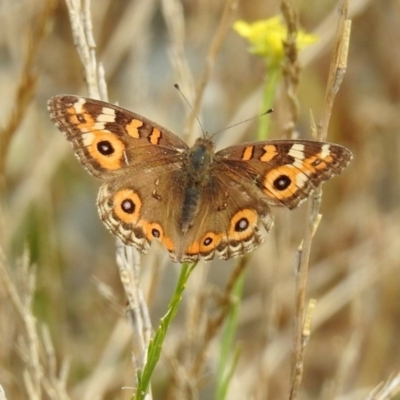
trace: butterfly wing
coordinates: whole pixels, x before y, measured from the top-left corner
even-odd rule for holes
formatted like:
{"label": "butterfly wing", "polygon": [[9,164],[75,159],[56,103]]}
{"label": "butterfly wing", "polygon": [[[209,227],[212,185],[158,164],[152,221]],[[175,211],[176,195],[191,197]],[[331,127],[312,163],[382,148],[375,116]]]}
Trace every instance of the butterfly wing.
{"label": "butterfly wing", "polygon": [[100,217],[108,229],[126,244],[136,247],[141,253],[147,253],[152,241],[157,239],[166,247],[174,261],[178,261],[176,254],[182,235],[178,223],[180,216],[184,193],[184,176],[181,170],[175,168],[171,165],[155,167],[152,172],[158,178],[149,180],[139,176],[135,180],[130,176],[125,176],[117,180],[110,180],[102,185],[98,195],[97,204]]}
{"label": "butterfly wing", "polygon": [[177,252],[179,260],[197,261],[201,256],[208,260],[216,256],[225,259],[241,255],[252,250],[264,240],[258,229],[261,222],[268,232],[272,225],[272,217],[268,205],[283,206],[293,209],[309,196],[320,184],[342,171],[352,159],[352,153],[340,145],[304,140],[285,140],[240,144],[216,152],[209,182],[204,188],[200,199],[199,210],[188,233],[182,240],[181,250]]}
{"label": "butterfly wing", "polygon": [[133,173],[139,171],[172,164],[180,162],[182,155],[188,148],[185,142],[170,131],[147,119],[130,111],[114,105],[97,100],[69,95],[60,95],[49,99],[48,108],[52,120],[71,143],[78,158],[85,168],[93,175],[102,179],[115,178],[127,173],[127,169]]}
{"label": "butterfly wing", "polygon": [[305,140],[278,140],[261,142],[246,143],[226,148],[216,153],[216,161],[225,165],[237,182],[253,182],[255,188],[258,188],[257,195],[266,197],[269,204],[277,206],[285,206],[291,209],[295,208],[311,194],[320,184],[341,172],[349,163],[352,158],[352,154],[348,149],[336,144]]}
{"label": "butterfly wing", "polygon": [[[108,103],[75,96],[66,95],[53,97],[48,104],[51,118],[71,143],[79,159],[90,173],[106,181],[101,187],[97,201],[100,217],[108,228],[126,244],[134,246],[145,254],[154,238],[160,240],[169,251],[173,261],[197,261],[201,256],[208,260],[218,256],[225,259],[241,255],[255,248],[263,239],[258,230],[260,221],[268,231],[273,224],[268,205],[283,205],[289,208],[294,208],[322,183],[340,172],[351,160],[351,153],[343,147],[332,144],[300,140],[294,141],[273,141],[242,144],[227,148],[212,155],[211,168],[203,173],[204,182],[196,187],[185,169],[189,149],[185,142],[168,130],[139,115]],[[182,204],[193,204],[187,196],[195,190],[195,211],[189,220],[182,224]],[[211,150],[212,141],[202,140],[208,143]]]}
{"label": "butterfly wing", "polygon": [[198,211],[188,232],[182,237],[177,250],[177,259],[181,261],[198,261],[201,257],[208,261],[216,257],[227,259],[242,255],[256,248],[264,239],[258,228],[260,221],[268,232],[271,228],[273,222],[268,203],[265,197],[255,195],[249,182],[244,186],[231,177],[228,170],[222,166],[216,167],[212,176],[203,188],[198,207]]}
{"label": "butterfly wing", "polygon": [[106,181],[100,188],[97,203],[100,217],[111,232],[125,243],[133,246],[143,253],[147,252],[152,239],[159,239],[171,253],[174,259],[174,247],[181,235],[177,229],[177,223],[180,213],[179,206],[182,202],[185,181],[182,171],[182,163],[188,150],[186,143],[173,133],[157,124],[137,114],[114,105],[96,100],[68,95],[62,95],[51,98],[48,103],[51,118],[72,145],[79,160],[92,175]]}

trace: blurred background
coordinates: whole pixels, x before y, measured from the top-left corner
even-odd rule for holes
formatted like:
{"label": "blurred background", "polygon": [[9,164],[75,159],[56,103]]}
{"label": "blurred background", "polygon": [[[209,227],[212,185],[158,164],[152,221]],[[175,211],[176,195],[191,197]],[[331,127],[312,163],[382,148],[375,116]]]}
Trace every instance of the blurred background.
{"label": "blurred background", "polygon": [[[63,1],[26,0],[0,1],[0,261],[2,265],[0,292],[0,381],[9,399],[28,399],[26,371],[36,362],[43,364],[41,382],[51,387],[69,362],[66,386],[51,396],[43,389],[39,398],[108,399],[129,399],[133,385],[132,336],[124,317],[126,301],[115,260],[115,241],[98,218],[95,204],[99,182],[88,175],[76,159],[68,143],[50,121],[45,103],[53,95],[67,93],[88,96],[83,69],[73,42],[67,7]],[[339,176],[325,184],[321,209],[323,216],[313,242],[306,299],[317,299],[310,340],[306,352],[300,399],[361,399],[400,370],[400,17],[399,0],[351,0],[349,15],[352,25],[347,71],[335,102],[327,140],[347,146],[355,155],[352,164]],[[224,0],[186,0],[166,2],[151,0],[95,0],[91,6],[97,57],[104,67],[110,101],[139,113],[183,136],[190,111],[173,85],[178,82],[191,103],[206,66],[208,49],[215,35],[225,6]],[[279,399],[288,398],[295,294],[296,251],[304,235],[306,205],[292,211],[274,209],[275,226],[262,247],[250,254],[234,343],[240,343],[240,357],[229,386],[226,399]],[[214,399],[220,339],[219,330],[208,342],[204,336],[203,320],[218,310],[217,293],[223,291],[238,260],[199,264],[190,279],[181,308],[169,332],[153,382],[154,399]],[[205,90],[199,117],[205,130],[212,133],[260,113],[265,81],[268,77],[263,59],[248,53],[249,44],[230,27],[225,38]],[[338,1],[313,2],[296,0],[301,28],[320,37],[318,42],[300,53],[302,69],[297,94],[301,110],[296,126],[301,138],[311,138],[310,109],[318,123],[321,114],[338,19]],[[161,246],[153,246],[148,256],[142,258],[141,285],[149,306],[153,328],[164,314],[181,266],[172,264]],[[280,0],[248,0],[239,2],[233,20],[240,19],[251,22],[280,14]],[[217,134],[217,148],[244,141],[256,140],[257,119]],[[15,308],[18,295],[22,305],[31,303],[41,344],[44,337],[52,337],[40,345],[38,361],[29,356],[29,324]],[[283,90],[278,88],[271,121],[271,138],[281,138],[290,116],[285,113]],[[201,132],[197,124],[189,144]],[[200,353],[203,358],[198,371],[195,367]]]}

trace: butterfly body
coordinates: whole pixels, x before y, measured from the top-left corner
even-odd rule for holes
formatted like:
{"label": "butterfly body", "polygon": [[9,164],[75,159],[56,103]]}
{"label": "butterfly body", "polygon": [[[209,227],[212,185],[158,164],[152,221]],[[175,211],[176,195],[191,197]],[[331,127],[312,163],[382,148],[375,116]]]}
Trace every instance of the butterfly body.
{"label": "butterfly body", "polygon": [[133,246],[143,253],[147,252],[152,241],[158,239],[167,248],[173,261],[196,261],[202,258],[209,260],[217,256],[224,260],[241,255],[252,250],[262,242],[263,238],[258,228],[261,223],[268,232],[272,225],[272,217],[269,206],[285,206],[290,209],[295,208],[324,181],[341,172],[351,159],[351,153],[343,147],[335,144],[303,140],[275,140],[240,144],[215,152],[214,143],[210,137],[199,138],[191,148],[180,138],[168,130],[140,115],[108,103],[76,96],[64,95],[51,98],[48,105],[52,119],[71,143],[79,160],[91,174],[105,181],[100,189],[97,202],[100,217],[110,231],[125,243]]}
{"label": "butterfly body", "polygon": [[198,210],[200,198],[205,186],[213,184],[212,166],[214,153],[214,145],[212,141],[207,139],[199,138],[191,148],[188,154],[187,160],[183,163],[181,168],[185,175],[186,175],[183,183],[184,191],[184,198],[181,210],[180,224],[182,233],[185,234],[188,230]]}

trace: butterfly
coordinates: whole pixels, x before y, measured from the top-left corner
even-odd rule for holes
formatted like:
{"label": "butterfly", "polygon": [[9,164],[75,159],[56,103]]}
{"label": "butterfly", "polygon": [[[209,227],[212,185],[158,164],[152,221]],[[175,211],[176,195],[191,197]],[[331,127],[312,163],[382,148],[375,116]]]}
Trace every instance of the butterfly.
{"label": "butterfly", "polygon": [[254,249],[264,240],[259,230],[260,224],[269,232],[274,221],[269,206],[283,206],[294,209],[325,181],[338,174],[347,166],[352,158],[351,151],[337,144],[306,140],[274,140],[243,143],[228,147],[216,152],[211,136],[203,135],[190,147],[174,133],[142,116],[112,104],[92,99],[70,95],[59,95],[48,100],[48,108],[52,120],[72,145],[78,159],[91,174],[104,182],[99,191],[97,205],[100,217],[108,229],[126,244],[133,246],[142,253],[147,252],[153,240],[157,239],[166,247],[173,262],[195,262],[202,258],[209,261],[215,257],[225,259],[240,256]]}

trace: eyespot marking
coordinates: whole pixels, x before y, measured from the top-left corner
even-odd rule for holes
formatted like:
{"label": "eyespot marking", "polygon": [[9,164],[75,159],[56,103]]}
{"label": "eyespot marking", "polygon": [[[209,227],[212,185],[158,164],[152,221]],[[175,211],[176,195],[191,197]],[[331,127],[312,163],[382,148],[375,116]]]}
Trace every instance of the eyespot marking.
{"label": "eyespot marking", "polygon": [[244,231],[248,228],[249,224],[249,222],[247,218],[243,217],[241,219],[236,222],[235,226],[235,230],[236,232],[240,232]]}
{"label": "eyespot marking", "polygon": [[130,199],[126,199],[122,201],[121,205],[122,211],[128,214],[133,214],[135,210],[136,207],[134,202]]}
{"label": "eyespot marking", "polygon": [[284,166],[276,168],[270,171],[265,175],[263,183],[264,188],[264,192],[268,195],[272,195],[280,200],[284,200],[292,196],[297,190],[296,183],[300,172],[296,170],[293,166],[289,165],[284,165]]}
{"label": "eyespot marking", "polygon": [[273,184],[276,189],[280,191],[287,189],[291,184],[292,182],[289,176],[285,175],[279,175],[273,182]]}
{"label": "eyespot marking", "polygon": [[124,189],[119,191],[114,195],[113,200],[113,209],[117,217],[122,221],[127,224],[132,225],[136,225],[139,220],[139,216],[142,205],[142,202],[140,198],[137,193],[130,189]]}
{"label": "eyespot marking", "polygon": [[110,142],[111,141],[109,141],[104,140],[97,143],[97,148],[100,153],[105,156],[108,156],[114,153],[115,150]]}
{"label": "eyespot marking", "polygon": [[202,256],[206,256],[215,250],[220,244],[224,240],[224,236],[222,233],[208,232],[201,238],[203,239],[190,245],[186,252],[187,255],[190,256],[201,254]]}
{"label": "eyespot marking", "polygon": [[141,224],[146,237],[150,242],[154,240],[154,239],[158,239],[167,249],[170,252],[174,250],[174,247],[171,239],[165,236],[164,232],[160,224],[156,222],[152,222],[142,221]]}
{"label": "eyespot marking", "polygon": [[252,209],[244,209],[238,211],[231,219],[228,237],[229,241],[237,241],[239,242],[248,238],[252,236],[256,227],[258,218],[256,211]]}
{"label": "eyespot marking", "polygon": [[120,169],[124,155],[125,146],[122,141],[112,134],[106,132],[100,131],[98,132],[94,132],[90,135],[85,136],[83,140],[90,155],[95,160],[105,169],[112,170]]}

